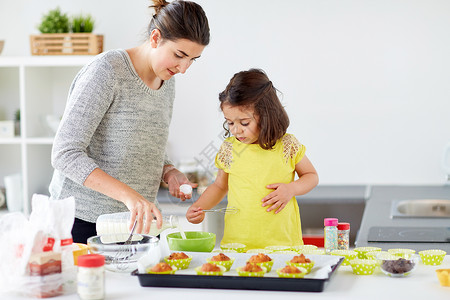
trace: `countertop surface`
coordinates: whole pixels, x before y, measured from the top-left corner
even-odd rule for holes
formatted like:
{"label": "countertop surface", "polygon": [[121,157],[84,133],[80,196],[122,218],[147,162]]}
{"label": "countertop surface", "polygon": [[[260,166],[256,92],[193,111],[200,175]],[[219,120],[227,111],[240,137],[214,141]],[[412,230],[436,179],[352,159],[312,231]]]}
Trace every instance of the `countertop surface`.
{"label": "countertop surface", "polygon": [[450,218],[391,218],[391,203],[396,200],[429,199],[450,199],[450,185],[443,185],[441,186],[373,186],[371,190],[371,195],[366,204],[359,232],[356,241],[356,247],[371,246],[380,247],[385,250],[391,248],[408,248],[417,250],[436,249],[441,249],[450,253],[450,241],[445,243],[407,243],[385,242],[369,242],[368,239],[370,228],[375,227],[420,227],[424,228],[429,227],[450,228]]}
{"label": "countertop surface", "polygon": [[[450,292],[450,287],[441,287],[434,270],[442,268],[450,268],[450,257],[448,254],[440,266],[430,266],[419,264],[416,270],[411,275],[401,278],[388,277],[377,270],[371,275],[354,275],[350,266],[340,266],[325,287],[323,292],[285,292],[275,291],[210,289],[141,287],[137,277],[131,275],[106,271],[106,281],[105,286],[106,294],[105,299],[112,299],[116,300],[127,299],[224,299],[299,299],[299,296],[303,299],[353,299],[357,300],[366,299],[448,299]],[[26,299],[25,297],[8,294],[0,294],[0,299]],[[55,297],[51,299],[79,299],[76,294]]]}

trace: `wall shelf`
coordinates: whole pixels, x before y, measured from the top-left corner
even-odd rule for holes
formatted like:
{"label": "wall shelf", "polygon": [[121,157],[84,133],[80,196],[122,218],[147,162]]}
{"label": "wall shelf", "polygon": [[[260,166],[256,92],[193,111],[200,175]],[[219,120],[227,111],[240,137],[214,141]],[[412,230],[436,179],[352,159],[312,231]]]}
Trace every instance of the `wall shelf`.
{"label": "wall shelf", "polygon": [[22,176],[23,212],[29,214],[31,210],[31,196],[35,193],[48,194],[48,187],[53,171],[50,161],[51,149],[53,141],[52,133],[44,121],[46,115],[51,115],[61,117],[64,110],[68,91],[74,77],[83,66],[92,60],[94,56],[2,56],[0,60],[0,120],[13,120],[16,109],[20,109],[21,116],[20,125],[22,135],[8,138],[0,138],[0,186],[4,186],[4,177],[19,172]]}

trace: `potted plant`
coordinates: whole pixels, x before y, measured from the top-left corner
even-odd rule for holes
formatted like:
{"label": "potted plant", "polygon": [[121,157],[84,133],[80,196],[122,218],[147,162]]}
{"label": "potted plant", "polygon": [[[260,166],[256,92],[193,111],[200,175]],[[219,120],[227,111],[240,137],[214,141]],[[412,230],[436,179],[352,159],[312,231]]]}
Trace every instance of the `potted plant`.
{"label": "potted plant", "polygon": [[89,15],[85,15],[81,14],[70,19],[66,13],[62,13],[59,7],[55,9],[51,10],[43,16],[38,28],[41,34],[30,36],[30,42],[32,55],[95,55],[103,52],[103,35],[97,35],[92,33],[94,26],[94,19]]}
{"label": "potted plant", "polygon": [[81,15],[75,16],[73,17],[71,21],[71,28],[72,32],[77,33],[90,33],[93,31],[95,23],[94,19],[88,14],[89,15],[85,15],[79,14]]}
{"label": "potted plant", "polygon": [[55,8],[57,9],[50,10],[47,14],[43,15],[41,23],[38,27],[39,31],[44,34],[53,33],[69,33],[69,19],[67,15],[62,13],[59,7]]}
{"label": "potted plant", "polygon": [[17,109],[14,114],[14,130],[15,136],[20,136],[21,132],[20,121],[20,109]]}

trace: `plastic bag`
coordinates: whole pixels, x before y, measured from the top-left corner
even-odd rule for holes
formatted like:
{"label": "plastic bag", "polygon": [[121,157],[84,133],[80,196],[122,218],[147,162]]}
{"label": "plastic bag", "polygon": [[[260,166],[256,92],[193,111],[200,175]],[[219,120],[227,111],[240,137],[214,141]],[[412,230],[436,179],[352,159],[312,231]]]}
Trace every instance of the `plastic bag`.
{"label": "plastic bag", "polygon": [[76,269],[73,264],[72,245],[72,239],[71,232],[74,220],[75,203],[73,197],[61,200],[51,200],[45,195],[33,195],[32,202],[32,211],[28,220],[23,213],[16,212],[4,215],[0,220],[0,255],[2,259],[0,267],[0,291],[18,293],[29,297],[46,298],[75,292],[76,286]]}

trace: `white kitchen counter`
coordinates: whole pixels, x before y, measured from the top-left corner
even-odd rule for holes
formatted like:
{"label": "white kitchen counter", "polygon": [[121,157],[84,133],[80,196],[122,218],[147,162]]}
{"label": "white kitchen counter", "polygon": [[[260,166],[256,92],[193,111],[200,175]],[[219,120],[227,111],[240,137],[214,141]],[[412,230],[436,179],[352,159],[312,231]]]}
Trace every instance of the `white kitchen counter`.
{"label": "white kitchen counter", "polygon": [[[373,275],[359,276],[352,273],[350,266],[340,266],[322,292],[288,292],[245,290],[233,290],[169,288],[141,287],[137,277],[126,274],[106,272],[106,299],[120,300],[125,299],[210,299],[218,300],[223,299],[229,300],[234,299],[258,299],[262,300],[269,299],[313,299],[347,299],[351,300],[374,299],[449,299],[450,293],[450,287],[441,287],[434,270],[441,268],[450,268],[450,256],[447,254],[441,266],[427,266],[420,263],[414,273],[407,277],[401,278],[393,278],[386,276],[379,271],[375,271]],[[54,297],[50,299],[79,299],[76,294]],[[23,297],[0,294],[0,299],[27,299]]]}

